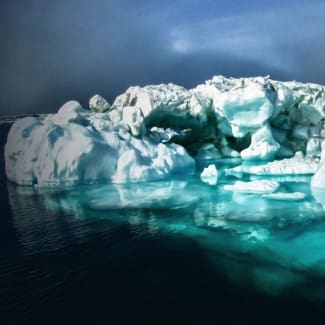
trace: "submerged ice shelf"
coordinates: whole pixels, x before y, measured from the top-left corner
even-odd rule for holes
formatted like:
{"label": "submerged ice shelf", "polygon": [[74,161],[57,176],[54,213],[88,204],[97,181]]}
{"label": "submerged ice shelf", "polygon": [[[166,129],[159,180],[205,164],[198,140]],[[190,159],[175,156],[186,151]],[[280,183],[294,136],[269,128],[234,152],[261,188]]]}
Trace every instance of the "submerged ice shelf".
{"label": "submerged ice shelf", "polygon": [[[105,221],[109,223],[109,235],[120,227],[129,227],[132,238],[169,237],[168,245],[173,245],[173,238],[185,238],[199,244],[212,267],[221,272],[232,282],[244,284],[245,290],[252,286],[268,294],[277,295],[291,293],[325,301],[325,295],[325,194],[324,190],[315,188],[309,189],[310,175],[303,179],[293,176],[287,176],[286,180],[279,180],[275,175],[267,180],[280,187],[277,192],[265,194],[237,192],[224,190],[223,185],[225,179],[221,179],[217,186],[210,186],[202,182],[198,173],[188,180],[180,180],[119,184],[105,184],[73,187],[62,191],[57,188],[25,187],[15,186],[9,183],[8,192],[16,232],[19,238],[21,251],[28,253],[37,252],[56,253],[57,246],[61,247],[63,240],[62,229],[68,229],[68,241],[84,242],[92,229],[89,225],[94,223],[101,228]],[[215,165],[221,175],[227,167],[220,159]],[[124,239],[122,244],[132,246],[132,242]],[[287,194],[291,200],[280,198]],[[175,265],[169,265],[171,271]],[[196,278],[191,280],[195,284]],[[75,221],[78,226],[73,226]]]}
{"label": "submerged ice shelf", "polygon": [[[220,158],[240,158],[244,163],[225,174],[285,175],[302,174],[315,175],[311,183],[313,187],[325,188],[325,151],[324,147],[325,129],[325,86],[295,82],[281,82],[272,80],[267,77],[245,78],[238,79],[216,76],[191,90],[172,84],[153,85],[142,87],[131,87],[110,105],[103,97],[96,95],[90,99],[89,110],[84,109],[77,101],[71,101],[63,105],[56,114],[52,114],[43,120],[27,117],[16,121],[10,130],[5,150],[6,173],[9,180],[22,185],[57,186],[102,182],[139,182],[172,178],[179,175],[192,175],[195,169],[195,161]],[[215,175],[213,183],[217,182],[217,171],[212,171]],[[204,171],[202,179],[207,179]]]}

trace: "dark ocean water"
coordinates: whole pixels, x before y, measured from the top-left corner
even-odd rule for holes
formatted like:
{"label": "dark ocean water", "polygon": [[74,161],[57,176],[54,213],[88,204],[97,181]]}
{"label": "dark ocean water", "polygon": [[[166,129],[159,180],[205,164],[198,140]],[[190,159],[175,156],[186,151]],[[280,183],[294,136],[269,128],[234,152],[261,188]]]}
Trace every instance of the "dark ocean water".
{"label": "dark ocean water", "polygon": [[282,183],[288,191],[298,189],[308,194],[306,200],[292,203],[268,201],[254,196],[238,198],[202,183],[197,176],[187,181],[182,180],[141,184],[93,186],[56,190],[34,190],[7,183],[4,171],[3,148],[10,123],[0,125],[1,148],[0,175],[1,214],[0,221],[0,324],[166,324],[312,324],[324,322],[325,308],[325,213],[323,207],[313,198],[307,183],[302,180]]}

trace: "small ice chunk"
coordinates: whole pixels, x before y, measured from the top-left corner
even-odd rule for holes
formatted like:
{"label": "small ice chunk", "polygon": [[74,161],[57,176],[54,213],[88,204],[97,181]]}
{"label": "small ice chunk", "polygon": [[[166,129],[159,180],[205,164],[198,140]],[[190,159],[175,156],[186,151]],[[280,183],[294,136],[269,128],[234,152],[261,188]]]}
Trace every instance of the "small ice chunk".
{"label": "small ice chunk", "polygon": [[278,182],[274,181],[262,180],[255,180],[253,181],[247,182],[241,181],[237,181],[233,184],[224,186],[224,189],[228,191],[232,191],[245,193],[260,194],[268,193],[272,193],[278,190],[279,186],[280,186]]}
{"label": "small ice chunk", "polygon": [[90,98],[89,105],[89,107],[92,111],[100,113],[104,113],[110,110],[110,105],[105,98],[100,95],[97,94]]}
{"label": "small ice chunk", "polygon": [[212,164],[207,167],[208,168],[204,168],[202,173],[201,173],[200,177],[203,182],[208,184],[211,185],[216,185],[218,180],[218,172],[214,164]]}
{"label": "small ice chunk", "polygon": [[299,192],[288,193],[286,192],[275,192],[277,193],[272,193],[264,194],[263,197],[275,200],[292,201],[299,201],[305,199],[306,196],[305,193]]}
{"label": "small ice chunk", "polygon": [[154,141],[159,142],[166,143],[170,142],[173,138],[179,136],[180,134],[174,130],[170,128],[165,128],[167,129],[156,127],[152,127],[148,136]]}

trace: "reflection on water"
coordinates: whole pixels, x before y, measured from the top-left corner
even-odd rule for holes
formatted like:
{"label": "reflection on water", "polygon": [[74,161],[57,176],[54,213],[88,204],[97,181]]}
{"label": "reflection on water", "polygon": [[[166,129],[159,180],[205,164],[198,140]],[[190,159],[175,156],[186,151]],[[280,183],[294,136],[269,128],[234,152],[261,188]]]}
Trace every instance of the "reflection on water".
{"label": "reflection on water", "polygon": [[[276,295],[289,292],[314,298],[325,299],[325,192],[310,190],[308,177],[277,179],[283,192],[304,192],[307,198],[297,201],[276,201],[257,195],[227,192],[223,190],[223,185],[235,180],[223,178],[217,186],[210,186],[201,182],[197,176],[188,181],[180,180],[139,184],[89,186],[67,189],[65,191],[22,188],[9,184],[8,191],[15,226],[24,254],[45,251],[49,253],[66,246],[71,242],[81,243],[91,236],[110,236],[122,225],[128,227],[133,238],[149,238],[164,234],[171,234],[184,236],[196,242],[203,250],[206,256],[218,271],[222,271],[231,281],[251,286],[269,294]],[[101,233],[100,229],[100,220],[105,220],[105,228]],[[95,232],[93,224],[97,224]]]}

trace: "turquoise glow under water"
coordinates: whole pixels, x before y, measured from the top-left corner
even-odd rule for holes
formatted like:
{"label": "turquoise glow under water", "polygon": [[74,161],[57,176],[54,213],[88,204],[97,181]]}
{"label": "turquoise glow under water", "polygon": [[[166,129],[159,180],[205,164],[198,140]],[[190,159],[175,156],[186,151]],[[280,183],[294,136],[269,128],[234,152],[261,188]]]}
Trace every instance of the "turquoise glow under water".
{"label": "turquoise glow under water", "polygon": [[[247,194],[225,191],[222,186],[235,182],[235,178],[225,176],[223,171],[228,165],[223,162],[216,162],[220,175],[218,185],[212,186],[203,183],[197,174],[190,179],[172,180],[161,182],[119,185],[115,184],[90,186],[66,189],[35,189],[19,187],[9,184],[9,200],[22,245],[26,252],[45,249],[40,238],[30,239],[37,234],[32,218],[23,223],[18,220],[24,210],[24,215],[35,203],[44,208],[45,214],[61,212],[74,218],[89,219],[108,219],[116,225],[127,224],[134,234],[144,237],[165,233],[186,236],[197,242],[213,265],[224,273],[230,281],[254,288],[271,295],[280,295],[288,292],[314,299],[325,299],[325,192],[311,190],[309,176],[267,178],[280,182],[282,192],[303,192],[306,196],[303,200],[280,201],[253,194]],[[56,247],[57,243],[51,245],[51,231],[46,238],[49,247]]]}

